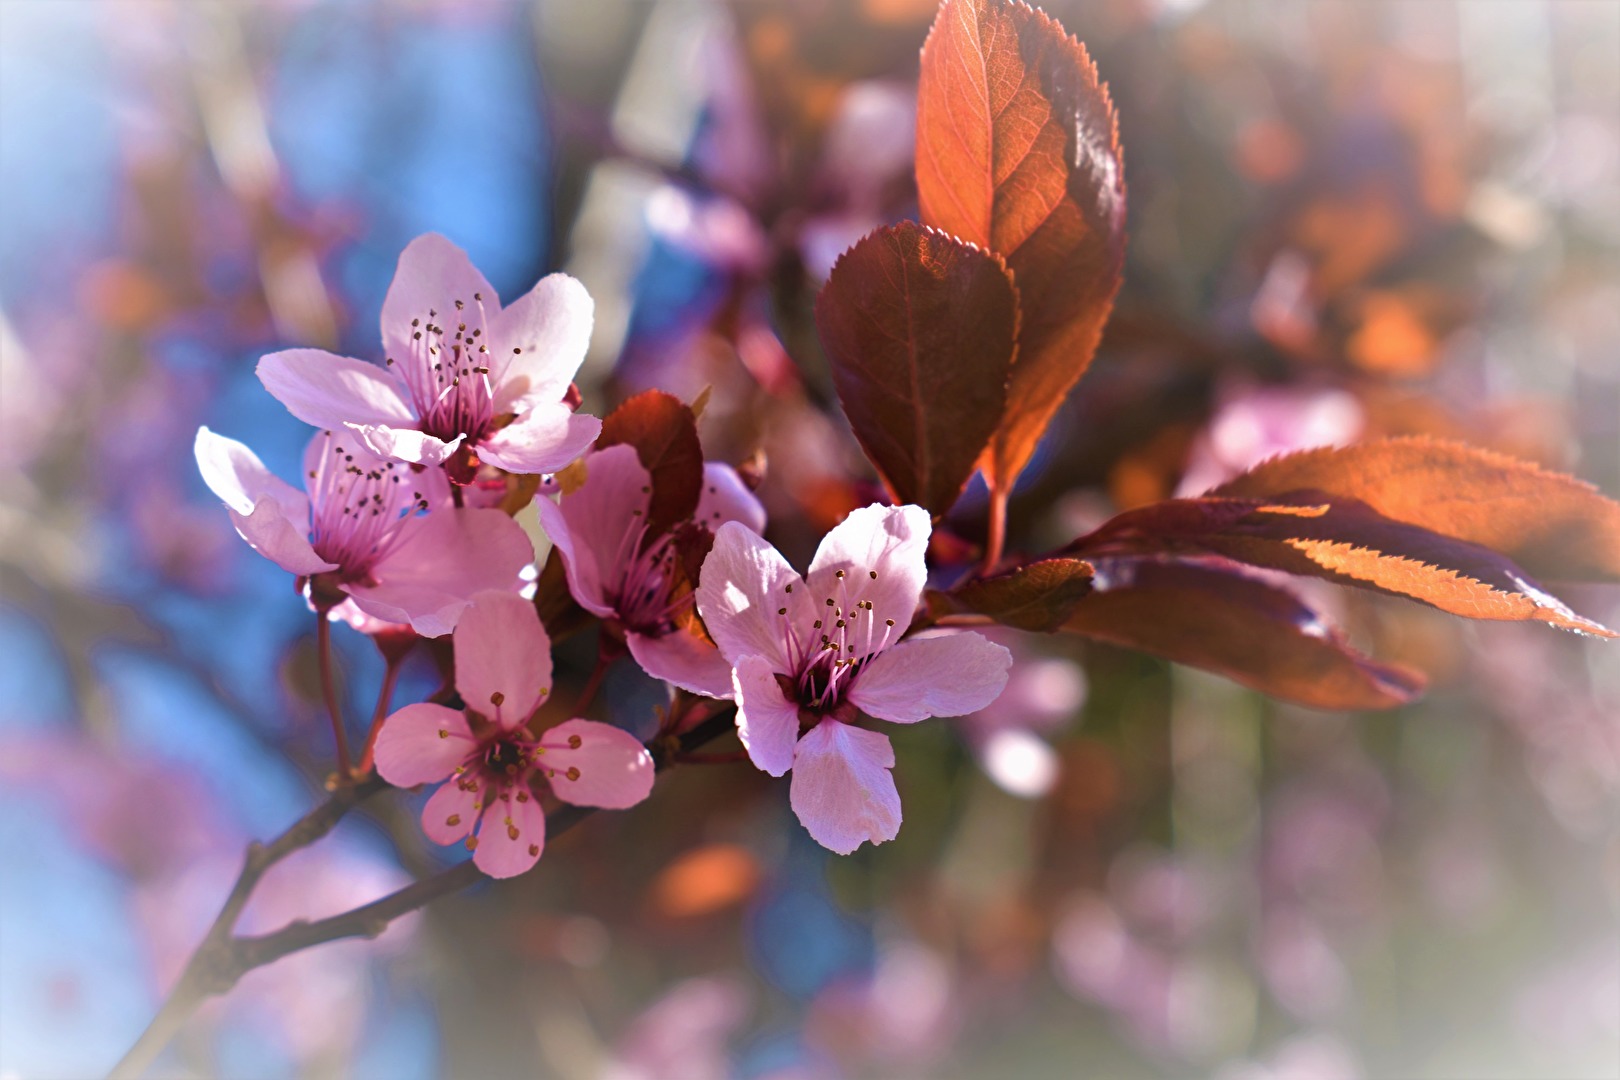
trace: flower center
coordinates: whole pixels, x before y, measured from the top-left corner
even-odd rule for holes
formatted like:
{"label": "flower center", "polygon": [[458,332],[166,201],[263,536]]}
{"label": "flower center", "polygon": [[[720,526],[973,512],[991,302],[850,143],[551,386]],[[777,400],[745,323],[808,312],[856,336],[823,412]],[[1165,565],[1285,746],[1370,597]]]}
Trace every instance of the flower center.
{"label": "flower center", "polygon": [[621,569],[614,582],[605,590],[608,601],[626,628],[645,635],[658,636],[673,630],[675,615],[692,602],[690,594],[672,599],[672,573],[676,550],[667,534],[643,548],[646,525],[627,530],[613,564]]}
{"label": "flower center", "polygon": [[[472,446],[490,434],[495,428],[488,321],[481,294],[475,292],[471,310],[463,299],[453,300],[454,312],[446,315],[441,326],[439,311],[430,308],[424,317],[412,318],[407,339],[410,343],[408,355],[396,365],[411,395],[422,432],[448,442],[463,434]],[[386,364],[395,368],[397,359],[389,357]]]}
{"label": "flower center", "polygon": [[[794,671],[785,690],[804,709],[822,716],[840,708],[856,675],[867,660],[889,646],[896,633],[896,620],[877,610],[873,600],[861,595],[851,581],[876,582],[877,571],[835,571],[832,595],[823,597],[809,629],[795,624],[792,604],[779,608],[786,652]],[[784,591],[791,595],[795,586],[788,584]]]}
{"label": "flower center", "polygon": [[485,752],[485,765],[495,776],[506,778],[515,778],[529,763],[531,748],[519,739],[503,738],[492,743]]}
{"label": "flower center", "polygon": [[424,496],[412,481],[409,466],[380,459],[357,447],[352,448],[327,431],[305,479],[311,506],[311,544],[324,560],[338,564],[343,580],[361,580],[398,542],[405,520],[429,506]]}

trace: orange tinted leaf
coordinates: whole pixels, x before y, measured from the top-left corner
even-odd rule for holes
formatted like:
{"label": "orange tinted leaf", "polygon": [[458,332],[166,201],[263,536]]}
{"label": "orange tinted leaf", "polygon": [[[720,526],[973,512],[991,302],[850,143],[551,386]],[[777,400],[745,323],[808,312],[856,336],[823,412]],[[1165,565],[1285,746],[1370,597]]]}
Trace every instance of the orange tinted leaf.
{"label": "orange tinted leaf", "polygon": [[970,612],[985,615],[1004,625],[1028,631],[1049,632],[1059,629],[1077,604],[1091,589],[1092,567],[1079,559],[1057,558],[1032,563],[1005,574],[972,580],[949,593],[931,593],[932,606],[942,611]]}
{"label": "orange tinted leaf", "polygon": [[1499,551],[1532,573],[1551,580],[1620,580],[1620,505],[1578,479],[1487,450],[1425,437],[1406,437],[1374,441],[1340,449],[1323,448],[1272,459],[1210,493],[1259,499],[1310,488],[1359,500],[1384,516]]}
{"label": "orange tinted leaf", "polygon": [[816,320],[841,400],[856,436],[899,503],[916,503],[941,516],[955,502],[1001,418],[1018,327],[1018,302],[1012,279],[1000,259],[944,234],[907,222],[870,233],[839,259],[816,303]]}
{"label": "orange tinted leaf", "polygon": [[648,536],[657,536],[694,514],[701,494],[703,478],[703,454],[691,408],[674,396],[659,390],[648,390],[625,401],[604,419],[598,448],[627,443],[636,449],[638,460],[651,476],[652,494],[648,517]]}
{"label": "orange tinted leaf", "polygon": [[1567,629],[1613,637],[1603,626],[1582,618],[1538,586],[1511,560],[1482,546],[1387,518],[1355,500],[1308,491],[1270,501],[1212,498],[1169,500],[1123,513],[1069,547],[1077,554],[1124,553],[1139,555],[1210,553],[1251,565],[1318,577],[1415,599],[1460,616],[1486,620],[1541,621]]}
{"label": "orange tinted leaf", "polygon": [[712,913],[742,901],[757,888],[760,876],[756,859],[743,848],[729,844],[711,844],[683,854],[662,871],[652,884],[652,898],[655,908],[661,913],[675,918],[690,917]]}
{"label": "orange tinted leaf", "polygon": [[1243,685],[1278,698],[1320,709],[1383,709],[1409,702],[1421,694],[1426,682],[1421,674],[1405,666],[1379,663],[1351,648],[1339,632],[1287,591],[1230,570],[1204,564],[1113,559],[1097,562],[1096,589],[1075,607],[1063,629],[1098,640],[1145,651],[1228,677]]}
{"label": "orange tinted leaf", "polygon": [[1003,421],[982,465],[988,481],[997,493],[1007,493],[1066,395],[1088,366],[1120,282],[1124,253],[1125,197],[1121,154],[1112,103],[1085,48],[1045,14],[1015,0],[945,0],[922,50],[918,105],[916,167],[921,221],[1003,256],[1018,282],[1023,323]]}

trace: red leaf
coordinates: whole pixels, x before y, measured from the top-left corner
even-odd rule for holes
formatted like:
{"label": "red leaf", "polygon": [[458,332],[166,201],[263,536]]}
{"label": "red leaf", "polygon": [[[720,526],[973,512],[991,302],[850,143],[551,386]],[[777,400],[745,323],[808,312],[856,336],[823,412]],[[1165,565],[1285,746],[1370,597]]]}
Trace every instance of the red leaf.
{"label": "red leaf", "polygon": [[1511,560],[1482,546],[1384,517],[1363,503],[1318,492],[1299,492],[1276,501],[1212,498],[1169,500],[1126,512],[1070,546],[1072,553],[1150,555],[1212,553],[1251,565],[1318,577],[1415,599],[1460,616],[1491,620],[1538,620],[1567,629],[1604,636],[1615,636],[1602,626],[1581,617],[1539,587]]}
{"label": "red leaf", "polygon": [[625,401],[604,419],[602,432],[597,444],[600,449],[619,444],[632,444],[643,467],[649,472],[653,489],[649,511],[648,537],[659,536],[680,522],[689,519],[696,510],[703,484],[703,454],[691,408],[674,396],[658,390],[648,390]]}
{"label": "red leaf", "polygon": [[1085,48],[1045,14],[1013,0],[945,0],[922,50],[918,101],[916,171],[922,222],[1003,256],[1018,283],[1023,323],[1003,421],[982,465],[992,490],[1005,497],[1061,403],[1090,362],[1119,285],[1124,255],[1125,201],[1122,160],[1112,103]]}
{"label": "red leaf", "polygon": [[937,611],[965,611],[988,616],[1003,625],[1034,632],[1051,632],[1060,628],[1078,603],[1091,591],[1092,567],[1079,559],[1057,558],[1032,563],[1005,574],[972,580],[949,593],[936,592],[929,595]]}
{"label": "red leaf", "polygon": [[1096,589],[1074,609],[1063,629],[1092,638],[1152,653],[1228,677],[1243,685],[1278,698],[1320,709],[1382,709],[1402,704],[1418,697],[1427,683],[1422,674],[1404,666],[1379,663],[1351,648],[1339,632],[1287,591],[1238,573],[1203,564],[1114,559],[1097,562]]}
{"label": "red leaf", "polygon": [[956,500],[1001,418],[1018,325],[1018,301],[1012,280],[1001,260],[951,237],[907,222],[870,233],[839,259],[816,303],[816,320],[843,406],[856,436],[898,502],[920,504],[936,516],[944,514]]}
{"label": "red leaf", "polygon": [[1536,575],[1552,580],[1620,580],[1620,505],[1581,480],[1494,452],[1422,436],[1379,440],[1340,449],[1323,448],[1272,459],[1210,493],[1262,499],[1310,488],[1362,501],[1383,516],[1500,551]]}

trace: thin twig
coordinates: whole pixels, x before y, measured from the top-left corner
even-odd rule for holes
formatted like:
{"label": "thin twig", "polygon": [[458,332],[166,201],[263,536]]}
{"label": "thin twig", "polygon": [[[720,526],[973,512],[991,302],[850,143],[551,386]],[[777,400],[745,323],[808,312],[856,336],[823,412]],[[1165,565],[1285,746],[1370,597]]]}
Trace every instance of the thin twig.
{"label": "thin twig", "polygon": [[598,654],[594,667],[572,709],[571,716],[581,716],[594,699],[603,682],[608,670],[618,656],[610,654],[604,630],[603,642],[599,647]]}
{"label": "thin twig", "polygon": [[328,610],[323,607],[317,609],[317,645],[320,681],[326,706],[330,716],[336,748],[338,783],[347,783],[351,775],[347,742],[341,708],[337,697],[331,653],[331,634]]}
{"label": "thin twig", "polygon": [[236,940],[231,933],[252,894],[266,872],[280,860],[326,836],[349,810],[388,785],[375,778],[358,784],[341,786],[328,798],[269,844],[249,843],[242,868],[222,908],[154,1019],[109,1075],[114,1078],[137,1076],[149,1066],[201,1002],[232,987],[240,976],[229,961]]}
{"label": "thin twig", "polygon": [[[220,913],[151,1023],[109,1074],[109,1080],[140,1077],[205,999],[229,991],[244,974],[292,953],[324,943],[354,937],[374,938],[382,933],[393,920],[484,879],[471,860],[464,861],[370,903],[335,916],[313,921],[297,920],[272,933],[246,937],[233,935],[235,923],[266,870],[279,860],[325,836],[353,806],[388,786],[376,776],[339,790],[269,845],[249,844],[242,871]],[[733,728],[730,709],[712,716],[680,737],[658,736],[646,745],[660,773],[685,755]],[[559,836],[595,812],[591,807],[562,806],[547,816],[547,837]]]}
{"label": "thin twig", "polygon": [[372,769],[376,744],[383,722],[389,714],[392,698],[403,663],[404,656],[391,656],[386,657],[386,666],[371,724],[355,773],[356,777],[362,777]]}

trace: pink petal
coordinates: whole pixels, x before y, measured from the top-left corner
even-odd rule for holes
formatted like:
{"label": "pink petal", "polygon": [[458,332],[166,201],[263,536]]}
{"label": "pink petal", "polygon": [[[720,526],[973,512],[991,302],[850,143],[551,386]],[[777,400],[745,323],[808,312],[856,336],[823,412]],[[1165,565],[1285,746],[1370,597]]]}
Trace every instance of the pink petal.
{"label": "pink petal", "polygon": [[364,612],[388,621],[410,624],[418,634],[433,638],[450,632],[472,597],[487,590],[518,592],[524,586],[520,573],[533,559],[532,545],[522,528],[503,512],[491,509],[439,510],[409,521],[397,546],[373,567],[374,585],[348,585],[347,590]]}
{"label": "pink petal", "polygon": [[803,581],[774,547],[743,525],[732,521],[716,531],[714,544],[703,565],[695,601],[707,629],[728,661],[734,665],[747,656],[764,657],[773,670],[785,673],[794,670],[788,643],[791,632],[807,633],[817,616],[811,610],[812,602]]}
{"label": "pink petal", "polygon": [[481,461],[515,473],[550,473],[562,468],[581,456],[599,436],[602,422],[596,417],[574,412],[559,402],[535,406],[479,444],[478,453]]}
{"label": "pink petal", "polygon": [[460,300],[465,307],[458,317],[472,326],[479,326],[477,296],[481,296],[484,311],[492,320],[501,310],[496,292],[472,264],[464,251],[442,235],[431,233],[415,237],[401,255],[394,277],[384,301],[381,316],[381,335],[387,353],[401,363],[412,351],[412,318],[426,323],[431,317],[441,325],[454,326],[455,301]]}
{"label": "pink petal", "polygon": [[626,635],[626,641],[633,658],[649,675],[691,692],[714,698],[730,699],[733,694],[731,667],[717,648],[691,632],[679,629],[659,636],[644,635],[632,632]]}
{"label": "pink petal", "polygon": [[895,838],[901,822],[900,800],[890,771],[895,762],[892,746],[887,736],[825,718],[798,742],[790,790],[790,802],[798,818],[816,841],[838,854],[850,854],[865,840],[877,844]]}
{"label": "pink petal", "polygon": [[552,663],[550,642],[532,603],[511,592],[480,592],[461,616],[454,633],[456,687],[467,707],[496,721],[508,731],[524,723],[551,690]]}
{"label": "pink petal", "polygon": [[1007,649],[974,632],[907,640],[884,651],[859,670],[848,693],[848,701],[873,716],[895,722],[914,722],[928,717],[965,715],[986,707],[999,696],[1007,682],[1012,657]]}
{"label": "pink petal", "polygon": [[342,429],[346,424],[412,426],[415,416],[401,393],[400,385],[390,373],[374,364],[313,349],[295,349],[264,356],[256,368],[262,384],[298,419],[322,429]]}
{"label": "pink petal", "polygon": [[604,618],[615,614],[605,590],[610,578],[615,585],[622,570],[619,561],[633,556],[650,500],[650,476],[640,464],[634,447],[618,445],[590,454],[585,460],[586,477],[582,486],[554,503],[546,498],[535,501],[543,529],[561,553],[573,598],[588,610]]}
{"label": "pink petal", "polygon": [[331,609],[329,615],[332,619],[343,622],[356,631],[369,636],[392,631],[409,632],[408,626],[376,618],[361,610],[351,597],[344,600]]}
{"label": "pink petal", "polygon": [[781,776],[794,766],[795,745],[799,737],[798,705],[788,700],[776,680],[776,673],[769,661],[759,657],[743,657],[736,666],[733,677],[733,689],[738,705],[736,720],[739,737],[755,765],[772,776]]}
{"label": "pink petal", "polygon": [[379,424],[363,424],[351,423],[344,426],[356,435],[372,453],[382,458],[413,464],[438,466],[451,457],[465,438],[460,435],[448,442],[410,427]]}
{"label": "pink petal", "polygon": [[294,524],[309,522],[309,502],[304,493],[272,474],[245,444],[214,433],[206,427],[200,427],[195,438],[194,452],[201,475],[211,491],[231,509],[241,514],[251,514],[259,498],[268,496],[278,505],[284,517]]}
{"label": "pink petal", "polygon": [[434,842],[445,845],[457,843],[470,833],[477,821],[479,812],[478,791],[462,789],[459,777],[453,776],[438,788],[424,805],[421,817],[424,834]]}
{"label": "pink petal", "polygon": [[481,818],[473,862],[485,873],[496,878],[511,877],[531,869],[538,860],[545,842],[545,816],[538,803],[524,786],[502,791],[485,810]]}
{"label": "pink petal", "polygon": [[[904,632],[914,615],[926,581],[925,555],[932,526],[926,511],[916,506],[887,507],[874,504],[854,511],[822,539],[807,576],[812,596],[818,604],[829,597],[846,612],[861,602],[870,602],[873,608],[862,618],[881,628],[889,618],[895,621],[890,641]],[[836,578],[839,570],[846,572],[843,579]]]}
{"label": "pink petal", "polygon": [[509,358],[503,371],[495,377],[495,413],[521,412],[524,407],[558,402],[563,398],[586,356],[594,321],[594,303],[582,283],[560,272],[541,279],[530,292],[501,312],[491,329],[497,356]]}
{"label": "pink petal", "polygon": [[310,575],[339,568],[336,564],[325,561],[314,550],[307,536],[307,517],[296,524],[288,520],[281,505],[270,495],[263,495],[256,501],[250,514],[244,515],[232,509],[229,514],[240,535],[257,551],[285,570],[296,575]]}
{"label": "pink petal", "polygon": [[539,763],[545,768],[553,792],[563,801],[578,805],[615,809],[627,808],[644,800],[651,792],[655,774],[654,762],[644,746],[627,732],[607,724],[581,719],[571,719],[545,732],[539,741],[546,751]]}
{"label": "pink petal", "polygon": [[377,739],[375,759],[379,774],[390,783],[401,788],[445,779],[475,751],[476,743],[463,712],[432,703],[416,703],[401,708],[386,718]]}
{"label": "pink petal", "polygon": [[764,507],[731,466],[719,463],[707,463],[704,467],[704,485],[694,517],[695,521],[715,531],[727,521],[736,521],[756,533],[763,533],[766,523],[766,513]]}

